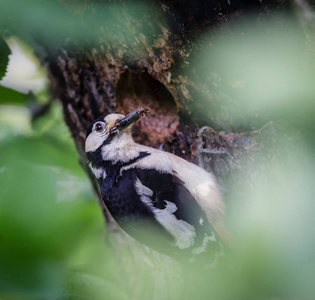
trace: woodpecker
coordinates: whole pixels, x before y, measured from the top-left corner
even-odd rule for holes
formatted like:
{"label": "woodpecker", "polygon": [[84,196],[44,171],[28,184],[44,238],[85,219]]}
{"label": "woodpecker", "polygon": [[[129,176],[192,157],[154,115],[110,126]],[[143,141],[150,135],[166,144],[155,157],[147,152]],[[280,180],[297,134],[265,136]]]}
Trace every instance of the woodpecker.
{"label": "woodpecker", "polygon": [[126,116],[119,114],[110,114],[99,117],[88,128],[86,137],[85,148],[88,165],[98,181],[103,201],[113,217],[125,232],[142,243],[164,254],[193,263],[202,256],[205,262],[205,268],[214,268],[225,254],[219,234],[225,207],[214,176],[198,166],[172,154],[133,142],[131,130],[138,119],[147,113],[148,109],[141,107]]}

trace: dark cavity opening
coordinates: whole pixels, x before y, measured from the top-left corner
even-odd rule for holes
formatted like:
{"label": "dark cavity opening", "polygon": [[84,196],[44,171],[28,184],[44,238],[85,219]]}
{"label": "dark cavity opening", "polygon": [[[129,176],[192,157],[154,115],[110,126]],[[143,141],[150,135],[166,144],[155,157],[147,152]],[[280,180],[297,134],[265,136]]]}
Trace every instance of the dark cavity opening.
{"label": "dark cavity opening", "polygon": [[121,75],[117,85],[117,111],[126,115],[137,108],[138,106],[149,107],[149,115],[141,118],[135,125],[133,131],[133,137],[136,142],[154,147],[158,147],[173,135],[179,124],[178,112],[176,104],[173,97],[163,84],[153,78],[145,71],[136,73],[128,70]]}

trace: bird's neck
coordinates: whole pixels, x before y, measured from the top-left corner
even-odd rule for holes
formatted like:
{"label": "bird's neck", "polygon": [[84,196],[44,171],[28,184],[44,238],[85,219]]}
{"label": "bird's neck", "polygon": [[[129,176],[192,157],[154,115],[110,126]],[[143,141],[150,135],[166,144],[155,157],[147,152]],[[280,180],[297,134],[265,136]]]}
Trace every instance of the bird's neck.
{"label": "bird's neck", "polygon": [[111,143],[102,148],[102,155],[103,159],[107,161],[111,161],[113,165],[114,164],[118,162],[124,163],[129,161],[133,159],[139,155],[139,150],[137,149],[137,145],[133,140],[131,134],[127,133],[123,133],[122,136],[116,137],[115,137]]}

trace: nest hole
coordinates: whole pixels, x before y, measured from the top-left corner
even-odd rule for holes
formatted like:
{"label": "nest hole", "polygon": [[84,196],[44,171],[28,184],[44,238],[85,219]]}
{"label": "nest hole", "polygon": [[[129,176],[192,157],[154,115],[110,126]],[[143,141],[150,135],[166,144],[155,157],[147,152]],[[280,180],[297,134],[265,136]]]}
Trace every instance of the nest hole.
{"label": "nest hole", "polygon": [[126,115],[140,106],[147,107],[149,106],[149,114],[138,121],[135,125],[133,131],[134,140],[138,143],[145,144],[154,147],[158,147],[171,137],[176,130],[179,124],[179,120],[177,107],[173,97],[163,84],[151,77],[148,73],[144,71],[136,73],[129,70],[127,70],[121,75],[117,85],[117,95],[116,102],[118,111]]}

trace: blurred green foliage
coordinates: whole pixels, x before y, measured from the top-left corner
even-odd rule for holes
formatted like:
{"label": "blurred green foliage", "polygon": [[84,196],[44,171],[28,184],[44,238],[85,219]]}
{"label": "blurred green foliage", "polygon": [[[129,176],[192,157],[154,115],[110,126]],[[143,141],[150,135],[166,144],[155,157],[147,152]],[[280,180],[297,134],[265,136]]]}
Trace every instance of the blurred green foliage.
{"label": "blurred green foliage", "polygon": [[[0,28],[8,29],[10,32],[19,36],[31,43],[35,41],[39,40],[41,44],[46,44],[56,48],[61,42],[64,46],[65,42],[68,48],[73,43],[82,47],[93,45],[99,45],[100,41],[100,36],[102,42],[113,48],[118,44],[125,49],[132,47],[133,51],[142,47],[143,40],[139,40],[140,34],[142,38],[152,38],[156,32],[161,30],[153,20],[148,12],[154,8],[153,3],[148,3],[140,1],[109,1],[91,1],[79,0],[74,2],[66,0],[62,1],[22,0],[15,0],[14,4],[9,0],[2,0],[0,14]],[[163,18],[156,12],[154,15],[158,18]]]}
{"label": "blurred green foliage", "polygon": [[26,95],[20,92],[7,87],[1,86],[0,87],[0,95],[1,93],[0,105],[7,104],[25,104],[26,99]]}
{"label": "blurred green foliage", "polygon": [[[241,177],[230,179],[240,183],[240,193],[244,198],[226,193],[228,202],[233,204],[234,211],[229,211],[228,225],[233,237],[233,248],[230,254],[231,270],[219,269],[213,273],[197,274],[188,269],[185,275],[191,279],[183,288],[183,299],[315,299],[315,262],[314,151],[314,68],[305,55],[299,33],[289,20],[286,26],[268,31],[264,28],[255,28],[252,20],[235,29],[228,38],[217,33],[215,40],[204,37],[202,50],[191,63],[191,68],[205,80],[201,83],[207,91],[206,96],[216,93],[223,102],[228,98],[232,105],[226,115],[234,116],[235,121],[260,119],[258,124],[273,118],[285,119],[290,125],[284,135],[295,142],[291,148],[286,142],[279,148],[284,154],[277,163],[273,161],[265,165],[265,172],[260,178],[256,178],[254,187],[243,186]],[[69,132],[63,121],[60,104],[55,103],[47,114],[32,123],[26,95],[0,86],[0,299],[128,299],[125,278],[132,278],[135,290],[140,281],[144,287],[151,287],[150,277],[140,270],[142,266],[134,265],[134,272],[127,274],[118,274],[115,262],[103,239],[104,225],[103,217],[91,191],[90,183],[78,163],[78,156]],[[75,39],[96,38],[105,32],[117,43],[126,38],[135,45],[131,32],[147,30],[141,21],[137,26],[128,23],[117,4],[103,6],[102,21],[91,18],[90,27],[82,28],[81,22],[56,2],[52,1],[15,1],[14,7],[11,1],[4,0],[0,13],[0,27],[9,27],[14,33],[24,36],[33,31],[35,37],[48,39],[52,46],[62,36],[70,36]],[[135,14],[142,20],[142,10],[137,6],[130,6],[129,13]],[[1,60],[6,64],[9,52],[5,51],[1,53]],[[206,112],[209,97],[204,98]],[[139,300],[143,292],[140,288],[138,295]],[[173,284],[162,280],[162,284]],[[207,283],[199,285],[200,280]]]}
{"label": "blurred green foliage", "polygon": [[[314,96],[315,92],[315,86],[312,81],[315,76],[314,51],[296,20],[289,16],[275,15],[267,20],[258,22],[254,16],[245,18],[236,25],[234,25],[229,33],[214,32],[210,38],[207,33],[198,41],[202,45],[199,50],[193,53],[191,61],[200,79],[200,85],[204,87],[202,99],[206,106],[212,109],[212,116],[222,115],[220,122],[231,123],[231,131],[246,131],[260,128],[271,120],[283,119],[288,121],[294,126],[301,124],[304,131],[306,122],[309,122],[308,126],[314,125],[313,114],[315,110]],[[216,105],[210,106],[209,98],[218,99]],[[205,109],[201,114],[207,114],[209,110]]]}
{"label": "blurred green foliage", "polygon": [[[210,39],[207,34],[200,42],[203,46],[201,51],[195,54],[193,63],[197,74],[199,74],[209,97],[215,95],[226,105],[226,115],[233,119],[235,128],[245,130],[258,129],[269,121],[281,121],[283,128],[278,134],[277,144],[274,148],[275,156],[259,158],[252,162],[251,170],[262,170],[261,174],[252,178],[250,173],[242,176],[237,172],[230,179],[230,183],[237,186],[238,195],[225,191],[226,200],[229,205],[227,223],[237,250],[231,253],[235,271],[231,277],[222,275],[214,299],[315,299],[315,287],[313,281],[315,277],[315,203],[314,199],[315,157],[314,147],[315,143],[315,84],[314,49],[308,44],[304,34],[291,17],[276,16],[262,24],[251,18],[233,27],[230,36],[217,31]],[[224,293],[221,289],[225,286],[228,291]],[[206,107],[208,100],[205,96],[204,102]],[[250,177],[251,183],[244,184]],[[263,166],[259,165],[260,161],[265,161]],[[266,153],[261,152],[259,156],[263,157]]]}
{"label": "blurred green foliage", "polygon": [[[71,299],[66,295],[73,295],[73,300],[84,296],[88,299],[104,299],[99,295],[100,291],[110,291],[111,299],[115,299],[115,294],[120,300],[125,295],[113,285],[108,277],[111,269],[114,274],[113,263],[104,242],[104,223],[101,211],[93,196],[89,181],[78,163],[78,156],[69,132],[63,121],[61,107],[56,102],[48,114],[31,124],[27,108],[0,106],[0,119],[1,134],[0,145],[0,292],[0,299]],[[22,128],[16,124],[25,124]]]}
{"label": "blurred green foliage", "polygon": [[4,77],[7,67],[9,60],[9,56],[11,52],[8,46],[4,40],[3,40],[1,36],[0,37],[0,81]]}

